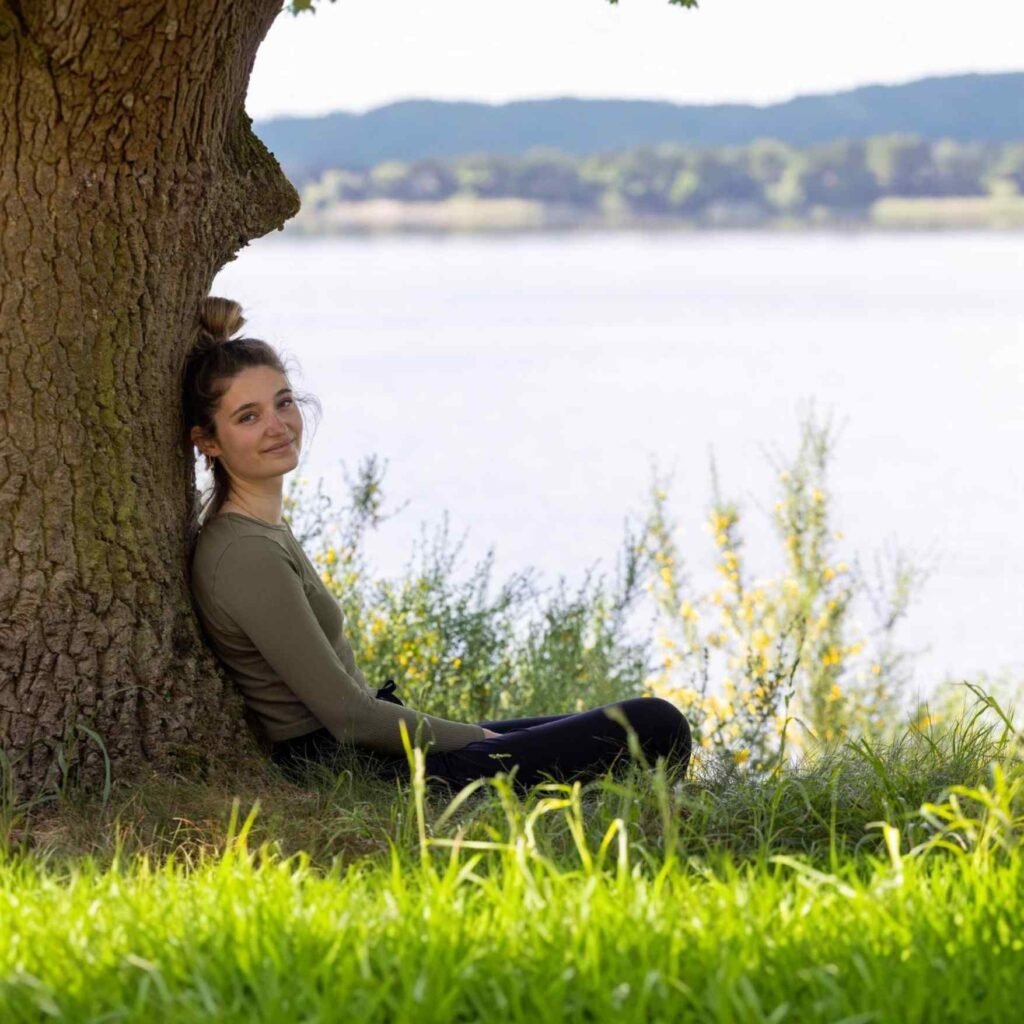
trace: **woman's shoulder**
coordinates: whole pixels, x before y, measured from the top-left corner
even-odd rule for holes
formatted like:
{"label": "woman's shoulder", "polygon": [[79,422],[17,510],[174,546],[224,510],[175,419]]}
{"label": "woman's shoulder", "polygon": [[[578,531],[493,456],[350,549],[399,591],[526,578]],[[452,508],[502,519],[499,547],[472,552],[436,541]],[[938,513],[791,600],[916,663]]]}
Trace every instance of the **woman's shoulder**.
{"label": "woman's shoulder", "polygon": [[222,513],[212,517],[204,523],[199,532],[192,563],[193,578],[201,581],[206,580],[211,583],[217,570],[227,555],[239,555],[242,562],[251,558],[254,550],[260,550],[264,544],[272,545],[271,550],[281,550],[291,561],[291,550],[286,538],[290,536],[289,530],[262,524],[256,520],[230,513]]}

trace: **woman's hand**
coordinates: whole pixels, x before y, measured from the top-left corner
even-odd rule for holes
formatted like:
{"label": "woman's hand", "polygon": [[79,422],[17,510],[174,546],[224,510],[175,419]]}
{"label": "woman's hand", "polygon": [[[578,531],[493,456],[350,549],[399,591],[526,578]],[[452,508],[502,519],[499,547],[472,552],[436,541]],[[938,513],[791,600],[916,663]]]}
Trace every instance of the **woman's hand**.
{"label": "woman's hand", "polygon": [[489,739],[490,738],[497,738],[500,734],[485,728],[484,729],[485,738]]}

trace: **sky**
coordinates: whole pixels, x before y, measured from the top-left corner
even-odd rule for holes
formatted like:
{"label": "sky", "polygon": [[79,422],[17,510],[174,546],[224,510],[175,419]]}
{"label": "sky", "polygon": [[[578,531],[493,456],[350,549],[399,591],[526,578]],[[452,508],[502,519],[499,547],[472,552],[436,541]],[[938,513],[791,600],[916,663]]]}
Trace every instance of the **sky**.
{"label": "sky", "polygon": [[672,6],[661,0],[513,0],[441,0],[427,5],[420,0],[320,0],[316,13],[280,14],[259,51],[250,84],[246,109],[257,120],[284,114],[317,114],[337,110],[360,112],[401,99],[416,98],[500,102],[560,96],[658,99],[686,103],[738,102],[767,104],[802,95],[841,90],[865,84],[904,82],[931,75],[1024,70],[1020,41],[1024,24],[1024,9],[1012,0],[778,0],[702,0],[698,10]]}

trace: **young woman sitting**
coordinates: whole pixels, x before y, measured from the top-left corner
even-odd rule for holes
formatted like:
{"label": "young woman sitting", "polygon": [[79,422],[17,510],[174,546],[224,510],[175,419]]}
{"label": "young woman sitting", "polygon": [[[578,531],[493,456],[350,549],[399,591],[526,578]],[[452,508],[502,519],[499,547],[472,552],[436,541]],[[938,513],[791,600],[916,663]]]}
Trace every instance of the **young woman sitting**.
{"label": "young woman sitting", "polygon": [[605,710],[619,709],[635,732],[649,765],[664,756],[672,772],[685,773],[691,750],[690,726],[678,708],[661,698],[631,698],[583,712],[472,723],[455,721],[415,711],[393,696],[393,683],[375,691],[361,672],[344,631],[344,615],[282,516],[284,476],[297,467],[305,429],[299,403],[311,400],[294,392],[279,354],[266,341],[236,336],[244,323],[240,306],[231,300],[210,297],[202,303],[199,339],[188,359],[183,379],[183,410],[192,441],[206,457],[213,474],[213,493],[196,517],[190,581],[197,609],[211,644],[271,742],[271,757],[291,779],[298,780],[310,760],[335,764],[342,750],[361,758],[376,776],[408,778],[409,768],[399,726],[405,722],[411,742],[423,748],[429,782],[457,788],[477,778],[508,771],[520,792],[542,781],[595,777],[629,763],[628,734]]}

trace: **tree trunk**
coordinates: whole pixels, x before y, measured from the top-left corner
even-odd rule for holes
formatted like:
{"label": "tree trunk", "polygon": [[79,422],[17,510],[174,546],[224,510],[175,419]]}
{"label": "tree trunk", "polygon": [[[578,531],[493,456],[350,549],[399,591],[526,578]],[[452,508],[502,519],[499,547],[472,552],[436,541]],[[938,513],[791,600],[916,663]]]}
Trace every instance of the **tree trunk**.
{"label": "tree trunk", "polygon": [[282,5],[279,0],[0,0],[0,551],[0,747],[12,762],[16,793],[52,787],[71,777],[91,787],[105,780],[104,747],[115,775],[129,778],[146,763],[168,772],[200,773],[211,755],[254,748],[240,697],[202,640],[187,584],[187,525],[196,494],[194,464],[181,419],[179,375],[197,329],[197,310],[216,273],[247,241],[280,226],[298,210],[298,198],[274,159],[252,132],[243,102],[256,51]]}

